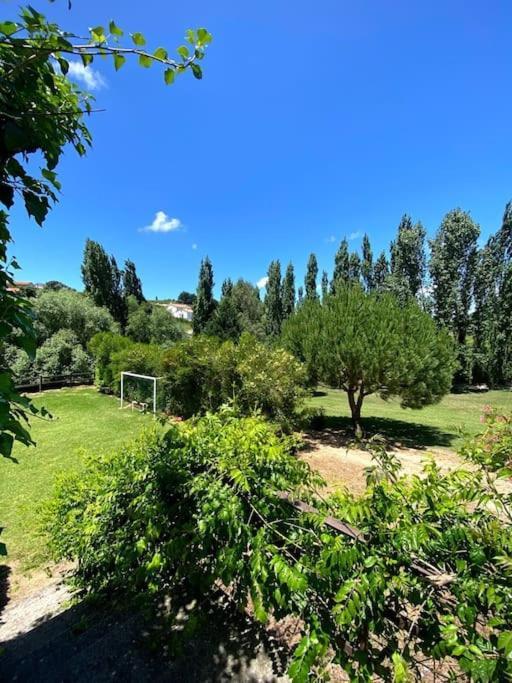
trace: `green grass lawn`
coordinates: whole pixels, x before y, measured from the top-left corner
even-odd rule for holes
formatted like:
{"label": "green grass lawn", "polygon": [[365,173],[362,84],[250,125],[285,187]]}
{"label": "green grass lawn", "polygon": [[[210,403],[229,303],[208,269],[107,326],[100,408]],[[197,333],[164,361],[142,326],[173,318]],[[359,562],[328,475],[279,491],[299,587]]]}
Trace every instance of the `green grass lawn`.
{"label": "green grass lawn", "polygon": [[[457,448],[463,439],[461,432],[470,435],[475,434],[483,429],[480,418],[485,405],[491,405],[501,411],[512,412],[512,391],[496,390],[480,394],[473,393],[449,394],[438,404],[425,407],[419,410],[401,409],[399,401],[391,400],[386,402],[376,396],[369,396],[365,398],[362,411],[363,419],[363,427],[367,433],[381,433],[390,440],[406,446],[419,448],[440,447]],[[320,387],[314,396],[308,403],[315,408],[324,408],[327,426],[346,428],[350,427],[350,413],[345,392]]]}
{"label": "green grass lawn", "polygon": [[47,408],[54,418],[50,421],[32,418],[32,435],[37,444],[36,448],[27,448],[18,444],[14,448],[13,457],[16,461],[0,458],[0,525],[5,528],[0,539],[8,546],[8,564],[13,564],[21,571],[39,566],[49,558],[45,541],[39,530],[39,505],[51,495],[56,475],[60,473],[79,469],[83,461],[84,449],[94,453],[105,452],[134,437],[144,425],[151,424],[152,417],[128,410],[119,411],[119,402],[116,398],[100,394],[93,388],[79,388],[49,391],[37,397],[34,402]]}

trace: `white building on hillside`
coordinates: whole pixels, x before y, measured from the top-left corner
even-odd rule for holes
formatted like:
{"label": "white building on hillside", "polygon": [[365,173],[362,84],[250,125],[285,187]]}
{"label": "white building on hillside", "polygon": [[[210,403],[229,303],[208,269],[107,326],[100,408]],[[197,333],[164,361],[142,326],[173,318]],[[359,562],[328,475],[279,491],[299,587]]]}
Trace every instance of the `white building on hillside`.
{"label": "white building on hillside", "polygon": [[173,315],[173,317],[189,321],[190,322],[192,321],[193,313],[193,309],[190,305],[173,302],[167,305],[167,311]]}

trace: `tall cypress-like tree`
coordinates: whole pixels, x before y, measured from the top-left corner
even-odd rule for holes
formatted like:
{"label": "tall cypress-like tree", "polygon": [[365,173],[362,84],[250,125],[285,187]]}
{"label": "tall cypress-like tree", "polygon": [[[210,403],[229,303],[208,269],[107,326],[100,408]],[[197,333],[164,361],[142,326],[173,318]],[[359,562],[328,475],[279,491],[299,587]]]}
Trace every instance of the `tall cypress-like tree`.
{"label": "tall cypress-like tree", "polygon": [[373,284],[374,288],[378,291],[383,291],[386,281],[389,275],[389,264],[388,260],[384,251],[382,251],[376,261],[373,270]]}
{"label": "tall cypress-like tree", "polygon": [[123,286],[123,275],[117,265],[116,259],[112,256],[110,257],[111,275],[111,292],[108,307],[113,317],[121,326],[123,330],[126,324],[128,312],[126,299],[124,295]]}
{"label": "tall cypress-like tree", "polygon": [[361,260],[357,252],[351,252],[349,259],[349,281],[352,283],[360,283],[361,267]]}
{"label": "tall cypress-like tree", "polygon": [[268,271],[268,281],[266,287],[265,307],[266,321],[266,332],[271,337],[277,337],[280,333],[283,320],[283,307],[281,277],[281,269],[279,260],[275,260],[270,263]]}
{"label": "tall cypress-like tree", "polygon": [[123,279],[124,293],[126,297],[130,296],[134,296],[138,303],[143,303],[145,300],[143,293],[141,281],[137,274],[135,265],[131,260],[127,259],[125,262],[125,267],[123,273]]}
{"label": "tall cypress-like tree", "polygon": [[328,295],[329,289],[329,282],[328,275],[327,271],[323,270],[322,275],[321,282],[322,300],[325,300]]}
{"label": "tall cypress-like tree", "polygon": [[109,310],[113,317],[123,328],[126,323],[127,310],[122,283],[122,275],[113,256],[109,257],[101,245],[93,240],[87,239],[85,244],[83,261],[81,269],[85,292],[93,299],[96,305],[105,307]]}
{"label": "tall cypress-like tree", "polygon": [[336,292],[337,283],[346,284],[349,280],[349,260],[348,241],[344,238],[341,242],[335,256],[334,269],[331,284],[331,292]]}
{"label": "tall cypress-like tree", "polygon": [[228,340],[237,341],[242,331],[242,327],[235,304],[233,300],[233,282],[228,278],[222,283],[222,296],[218,306],[216,308],[213,316],[207,324],[205,328],[205,332],[210,335],[216,336],[223,340]]}
{"label": "tall cypress-like tree", "polygon": [[291,262],[289,263],[283,280],[282,295],[282,300],[283,320],[287,319],[291,315],[292,315],[295,309],[295,300],[296,296],[295,287],[295,281],[294,268]]}
{"label": "tall cypress-like tree", "polygon": [[466,340],[470,319],[470,313],[477,261],[477,242],[480,232],[479,226],[474,222],[469,214],[457,208],[446,214],[435,237],[431,242],[431,250],[430,271],[432,286],[433,312],[437,322],[451,330],[459,347],[459,361],[461,368],[456,378],[460,381],[469,381],[471,370]]}
{"label": "tall cypress-like tree", "polygon": [[215,310],[215,301],[213,295],[214,278],[213,277],[213,268],[210,260],[207,255],[201,262],[199,274],[198,284],[194,306],[193,323],[193,330],[194,334],[199,334],[204,331],[207,325],[212,318]]}
{"label": "tall cypress-like tree", "polygon": [[362,243],[362,255],[361,274],[366,291],[371,291],[374,287],[374,281],[373,276],[374,272],[373,259],[373,253],[371,247],[369,238],[367,234],[365,234]]}
{"label": "tall cypress-like tree", "polygon": [[426,268],[425,245],[425,230],[420,222],[414,224],[409,216],[405,214],[399,223],[396,240],[391,243],[390,251],[391,255],[391,274],[398,290],[408,291],[411,296],[416,297],[420,291],[424,279]]}
{"label": "tall cypress-like tree", "polygon": [[512,201],[506,205],[501,228],[492,235],[479,253],[475,276],[474,299],[474,312],[472,317],[475,357],[474,376],[476,381],[487,381],[496,386],[512,380],[512,332],[511,328],[512,290]]}
{"label": "tall cypress-like tree", "polygon": [[85,245],[82,265],[81,270],[85,291],[94,301],[96,305],[103,306],[108,308],[112,291],[112,270],[110,258],[101,245],[95,241],[87,239]]}
{"label": "tall cypress-like tree", "polygon": [[305,296],[307,300],[315,300],[318,298],[317,285],[318,265],[316,255],[311,253],[308,260],[306,273],[304,282],[305,286]]}
{"label": "tall cypress-like tree", "polygon": [[297,299],[298,305],[301,305],[303,303],[304,299],[304,291],[302,286],[299,286],[297,292]]}

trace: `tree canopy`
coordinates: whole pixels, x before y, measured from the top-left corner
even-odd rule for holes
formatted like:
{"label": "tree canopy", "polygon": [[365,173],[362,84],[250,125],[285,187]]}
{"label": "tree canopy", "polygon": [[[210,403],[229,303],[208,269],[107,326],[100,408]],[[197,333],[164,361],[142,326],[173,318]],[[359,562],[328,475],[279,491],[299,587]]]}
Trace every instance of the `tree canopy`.
{"label": "tree canopy", "polygon": [[343,286],[321,303],[306,301],[284,325],[282,340],[285,346],[309,366],[309,375],[316,377],[330,386],[344,390],[347,394],[355,430],[361,434],[361,410],[365,396],[376,393],[385,399],[395,396],[400,397],[402,406],[417,408],[439,401],[450,389],[455,364],[452,341],[446,331],[439,331],[430,317],[414,301],[402,307],[391,294],[367,294],[358,286]]}

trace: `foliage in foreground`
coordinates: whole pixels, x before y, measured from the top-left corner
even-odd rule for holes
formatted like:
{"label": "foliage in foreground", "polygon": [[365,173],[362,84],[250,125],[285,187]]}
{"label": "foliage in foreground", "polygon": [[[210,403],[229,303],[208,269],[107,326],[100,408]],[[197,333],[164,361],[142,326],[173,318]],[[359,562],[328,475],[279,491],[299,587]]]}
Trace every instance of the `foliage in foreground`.
{"label": "foliage in foreground", "polygon": [[[433,462],[426,463],[423,477],[401,477],[396,460],[373,445],[377,466],[368,469],[368,490],[360,498],[343,491],[328,499],[318,495],[321,482],[292,452],[292,441],[278,437],[272,425],[256,417],[235,418],[229,410],[159,432],[149,433],[119,453],[90,461],[86,473],[62,480],[48,513],[48,524],[57,556],[78,559],[76,582],[89,593],[140,595],[157,602],[176,589],[192,590],[203,597],[220,579],[240,606],[249,605],[257,621],[294,615],[302,636],[292,655],[289,672],[294,681],[306,681],[313,670],[320,674],[330,662],[341,664],[354,680],[368,680],[376,674],[387,680],[406,681],[411,674],[419,678],[437,659],[454,672],[459,669],[474,681],[502,680],[512,674],[512,496],[498,493],[495,478],[508,473],[500,470],[494,475],[483,467],[442,474]],[[356,540],[336,533],[323,522],[326,513],[358,526],[364,537]],[[314,504],[320,513],[298,513],[278,496],[280,491]]]}

